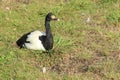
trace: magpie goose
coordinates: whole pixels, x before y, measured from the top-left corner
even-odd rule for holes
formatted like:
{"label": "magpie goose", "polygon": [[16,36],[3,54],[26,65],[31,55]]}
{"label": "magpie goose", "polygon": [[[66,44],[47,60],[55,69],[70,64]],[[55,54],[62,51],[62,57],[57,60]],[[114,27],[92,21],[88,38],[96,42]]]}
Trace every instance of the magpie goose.
{"label": "magpie goose", "polygon": [[59,21],[59,19],[55,17],[56,16],[52,13],[48,13],[46,16],[45,21],[45,32],[43,32],[38,30],[32,31],[26,34],[25,34],[20,38],[16,41],[16,44],[21,48],[25,48],[29,49],[38,50],[48,51],[53,48],[53,37],[50,25],[50,21],[55,20],[55,21]]}

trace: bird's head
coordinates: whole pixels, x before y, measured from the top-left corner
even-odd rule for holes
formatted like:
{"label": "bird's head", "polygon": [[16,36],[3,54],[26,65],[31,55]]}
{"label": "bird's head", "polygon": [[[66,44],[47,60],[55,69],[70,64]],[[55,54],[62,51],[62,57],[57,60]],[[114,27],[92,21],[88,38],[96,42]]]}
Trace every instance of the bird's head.
{"label": "bird's head", "polygon": [[61,19],[57,18],[56,17],[52,12],[51,14],[51,12],[47,14],[46,19],[48,21],[54,20],[55,21],[59,21]]}

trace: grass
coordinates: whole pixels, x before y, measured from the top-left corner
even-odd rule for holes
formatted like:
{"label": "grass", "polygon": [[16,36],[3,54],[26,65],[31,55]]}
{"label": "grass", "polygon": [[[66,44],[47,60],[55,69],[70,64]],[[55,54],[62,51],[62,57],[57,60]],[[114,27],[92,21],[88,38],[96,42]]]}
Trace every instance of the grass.
{"label": "grass", "polygon": [[[119,80],[120,70],[120,64],[119,66],[120,58],[120,20],[120,10],[119,6],[120,0],[93,0],[95,1],[90,0],[84,1],[86,0],[51,0],[47,1],[43,0],[1,0],[0,3],[1,4],[0,9],[0,80]],[[49,53],[45,52],[25,49],[20,49],[15,46],[15,41],[23,34],[33,30],[39,30],[44,31],[44,21],[45,15],[49,12],[53,12],[61,20],[58,22],[51,22],[51,26],[54,37],[54,48]],[[42,67],[46,67],[47,71],[46,73],[42,73]]]}

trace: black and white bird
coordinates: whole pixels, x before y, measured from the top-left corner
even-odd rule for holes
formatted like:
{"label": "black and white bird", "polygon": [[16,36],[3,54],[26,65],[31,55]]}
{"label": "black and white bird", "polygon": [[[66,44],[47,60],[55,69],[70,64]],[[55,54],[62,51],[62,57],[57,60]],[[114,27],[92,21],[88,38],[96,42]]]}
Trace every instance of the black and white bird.
{"label": "black and white bird", "polygon": [[16,43],[20,48],[24,48],[36,50],[40,50],[47,51],[53,48],[53,36],[51,31],[50,22],[51,20],[55,20],[59,21],[59,19],[55,17],[56,16],[52,13],[48,13],[46,16],[45,21],[45,30],[47,31],[43,32],[38,30],[33,31],[23,35],[21,38],[16,41]]}

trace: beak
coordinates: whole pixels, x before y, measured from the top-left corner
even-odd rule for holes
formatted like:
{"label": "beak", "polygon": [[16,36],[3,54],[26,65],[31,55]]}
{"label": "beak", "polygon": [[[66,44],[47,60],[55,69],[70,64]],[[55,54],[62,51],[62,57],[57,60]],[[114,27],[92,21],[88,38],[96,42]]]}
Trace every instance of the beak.
{"label": "beak", "polygon": [[52,20],[59,21],[61,20],[59,18],[55,18]]}

